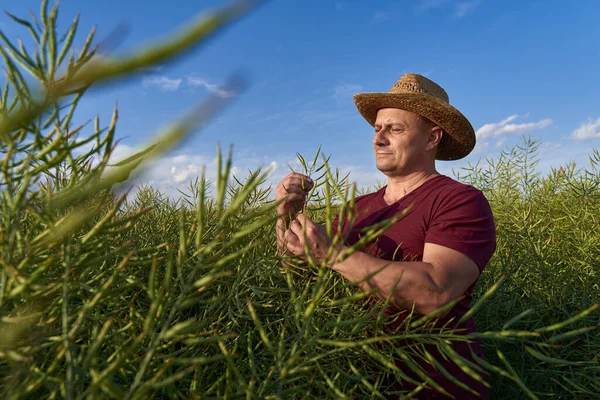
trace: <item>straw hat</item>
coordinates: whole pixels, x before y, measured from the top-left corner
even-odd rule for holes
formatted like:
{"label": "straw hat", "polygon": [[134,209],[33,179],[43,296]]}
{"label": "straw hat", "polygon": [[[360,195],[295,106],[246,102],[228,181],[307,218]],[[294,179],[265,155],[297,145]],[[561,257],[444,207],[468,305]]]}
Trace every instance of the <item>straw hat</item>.
{"label": "straw hat", "polygon": [[372,127],[375,123],[378,110],[382,108],[397,108],[416,113],[430,120],[442,129],[444,133],[437,152],[436,159],[441,160],[456,160],[467,156],[475,146],[476,140],[474,129],[466,117],[449,103],[449,98],[444,89],[434,82],[419,74],[404,74],[393,86],[388,93],[361,93],[353,96],[357,109]]}

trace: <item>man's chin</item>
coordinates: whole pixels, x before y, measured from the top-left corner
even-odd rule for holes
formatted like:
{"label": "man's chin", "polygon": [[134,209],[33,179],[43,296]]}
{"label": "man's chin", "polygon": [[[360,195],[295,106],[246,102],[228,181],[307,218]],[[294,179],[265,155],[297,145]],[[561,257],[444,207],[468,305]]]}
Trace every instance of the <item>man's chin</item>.
{"label": "man's chin", "polygon": [[389,178],[392,177],[398,176],[400,174],[398,170],[399,169],[394,168],[390,166],[376,166],[377,169],[384,175]]}
{"label": "man's chin", "polygon": [[391,166],[384,164],[376,164],[376,168],[381,172],[385,174],[388,173],[395,171],[395,169]]}

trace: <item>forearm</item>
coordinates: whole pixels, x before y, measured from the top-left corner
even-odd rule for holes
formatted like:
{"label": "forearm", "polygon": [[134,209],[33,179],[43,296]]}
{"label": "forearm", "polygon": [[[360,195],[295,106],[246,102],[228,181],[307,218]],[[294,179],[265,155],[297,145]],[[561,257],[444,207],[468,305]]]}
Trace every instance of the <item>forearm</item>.
{"label": "forearm", "polygon": [[[344,260],[334,264],[332,268],[350,281],[359,281],[381,269],[381,271],[359,285],[364,290],[379,289],[377,296],[384,301],[393,289],[395,281],[400,277],[398,284],[391,297],[391,303],[400,309],[411,310],[414,304],[415,310],[419,313],[425,315],[437,309],[447,302],[446,294],[434,279],[434,267],[431,263],[419,262],[394,262],[380,259],[369,255],[363,252],[356,252]],[[343,252],[348,251],[345,247]]]}

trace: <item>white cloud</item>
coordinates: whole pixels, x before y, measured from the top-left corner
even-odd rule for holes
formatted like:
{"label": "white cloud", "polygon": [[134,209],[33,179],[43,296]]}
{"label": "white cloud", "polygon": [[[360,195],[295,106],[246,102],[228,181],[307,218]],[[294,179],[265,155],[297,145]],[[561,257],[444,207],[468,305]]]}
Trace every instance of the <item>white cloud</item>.
{"label": "white cloud", "polygon": [[580,127],[575,130],[571,133],[571,138],[577,141],[581,141],[591,139],[595,139],[600,138],[600,117],[594,121],[590,117],[587,123],[581,123]]}
{"label": "white cloud", "polygon": [[234,93],[225,90],[220,86],[216,84],[208,82],[208,81],[202,78],[191,76],[187,76],[187,85],[194,87],[199,87],[197,86],[203,87],[210,92],[218,95],[222,97],[233,97]]}
{"label": "white cloud", "polygon": [[[172,199],[177,199],[181,197],[180,191],[186,192],[192,182],[201,178],[203,169],[205,170],[205,176],[212,184],[216,181],[217,171],[217,158],[194,154],[176,154],[174,155],[167,155],[148,162],[145,166],[145,170],[134,178],[115,188],[119,193],[131,188],[130,196],[134,195],[138,188],[142,185],[147,185],[160,192]],[[265,172],[270,168],[270,173],[267,185],[276,183],[273,179],[279,169],[279,163],[275,160],[271,160],[266,157],[261,160],[256,157],[245,157],[237,159],[234,153],[230,174],[242,181],[248,176],[249,171],[254,171],[261,167],[261,171]],[[114,164],[131,156],[142,150],[141,148],[135,148],[125,145],[118,145],[112,154],[110,164]],[[208,191],[214,193],[214,185],[211,186]],[[108,167],[108,172],[115,167]]]}
{"label": "white cloud", "polygon": [[477,138],[479,139],[495,137],[505,134],[523,133],[524,132],[544,128],[552,124],[552,119],[546,119],[532,123],[514,124],[513,121],[521,116],[513,115],[499,122],[485,124],[476,131]]}
{"label": "white cloud", "polygon": [[498,135],[505,133],[518,133],[527,131],[531,130],[540,129],[544,128],[552,124],[552,119],[545,119],[534,123],[516,124],[509,124],[503,127],[495,133]]}
{"label": "white cloud", "polygon": [[506,125],[510,122],[514,121],[519,116],[515,115],[512,115],[498,123],[492,123],[486,124],[479,128],[476,132],[477,137],[487,137],[492,136],[495,131],[499,128]]}
{"label": "white cloud", "polygon": [[[143,77],[142,82],[144,87],[157,86],[162,91],[175,91],[185,86],[193,88],[198,87],[202,87],[208,91],[216,94],[222,97],[231,97],[235,95],[234,92],[225,90],[219,85],[202,78],[194,76],[187,76],[185,79],[181,78],[171,78],[165,75],[151,75]],[[156,72],[160,71],[165,67],[159,66],[148,69],[148,72]]]}
{"label": "white cloud", "polygon": [[182,79],[172,79],[166,76],[147,76],[143,78],[143,86],[145,87],[154,86],[158,86],[161,91],[176,91],[180,86],[182,82]]}
{"label": "white cloud", "polygon": [[202,168],[201,164],[193,163],[181,163],[177,161],[177,157],[174,157],[170,159],[164,159],[168,162],[166,163],[171,165],[170,175],[175,183],[179,183],[191,180],[192,179],[201,176]]}

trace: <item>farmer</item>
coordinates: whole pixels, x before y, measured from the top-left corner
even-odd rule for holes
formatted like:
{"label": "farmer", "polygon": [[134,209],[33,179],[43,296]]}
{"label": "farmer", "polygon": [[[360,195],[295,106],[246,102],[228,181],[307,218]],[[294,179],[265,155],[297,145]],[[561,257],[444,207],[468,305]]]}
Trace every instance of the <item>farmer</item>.
{"label": "farmer", "polygon": [[[336,254],[343,255],[345,251],[359,240],[359,230],[391,217],[409,207],[409,212],[373,242],[339,263],[337,257],[328,261],[328,266],[349,280],[358,281],[384,267],[383,271],[361,284],[363,290],[379,289],[377,296],[385,300],[400,274],[401,278],[391,296],[391,304],[385,314],[398,318],[390,329],[397,327],[412,308],[417,315],[425,315],[464,295],[463,299],[441,318],[437,325],[441,327],[452,319],[448,327],[464,328],[468,332],[476,331],[473,318],[457,325],[459,318],[468,311],[473,289],[480,275],[496,249],[496,236],[494,218],[488,202],[481,191],[439,173],[436,169],[435,160],[457,160],[469,155],[477,141],[472,125],[449,101],[447,93],[439,85],[418,74],[404,74],[387,93],[362,93],[353,96],[359,112],[374,129],[373,144],[377,169],[387,176],[387,185],[375,192],[358,197],[355,206],[358,216],[351,221],[343,217],[344,242],[337,247]],[[298,212],[302,209],[307,191],[313,186],[311,178],[293,172],[276,186],[276,200],[283,200],[278,209],[277,240],[280,253],[305,257],[305,244],[316,263],[324,261],[331,242],[323,227]],[[420,365],[434,381],[457,399],[488,398],[487,388],[466,374],[452,362],[446,361],[434,346],[427,350],[457,379],[477,391],[481,396],[471,394],[446,378],[430,364],[421,360]],[[483,358],[479,342],[453,342],[454,351],[474,363],[471,352]],[[429,388],[419,393],[421,399],[450,398]],[[417,377],[404,367],[403,372],[412,377]],[[404,383],[401,389],[411,389],[415,387]]]}

